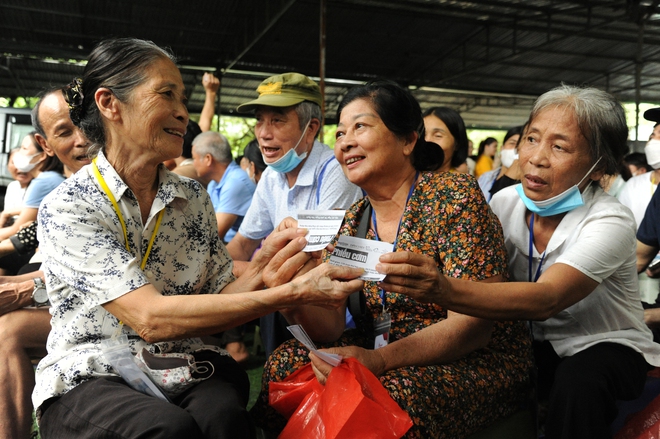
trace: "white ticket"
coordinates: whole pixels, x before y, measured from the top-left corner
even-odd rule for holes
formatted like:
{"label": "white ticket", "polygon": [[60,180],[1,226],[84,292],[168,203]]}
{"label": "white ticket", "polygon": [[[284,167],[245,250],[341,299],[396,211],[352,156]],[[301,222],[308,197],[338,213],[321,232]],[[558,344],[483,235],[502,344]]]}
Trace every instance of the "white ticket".
{"label": "white ticket", "polygon": [[332,365],[333,367],[339,365],[341,362],[342,358],[339,354],[334,354],[318,351],[315,345],[301,325],[294,325],[286,327],[294,336],[294,337],[312,352],[326,362]]}
{"label": "white ticket", "polygon": [[341,235],[329,260],[329,264],[340,266],[346,266],[358,268],[362,268],[366,271],[359,279],[370,281],[380,281],[384,279],[385,275],[377,272],[375,267],[379,260],[380,255],[393,251],[393,245],[390,243],[365,239]]}
{"label": "white ticket", "polygon": [[298,227],[308,229],[308,234],[305,236],[308,242],[303,251],[308,252],[323,250],[332,240],[336,235],[344,218],[345,210],[321,210],[315,211],[307,210],[297,212]]}

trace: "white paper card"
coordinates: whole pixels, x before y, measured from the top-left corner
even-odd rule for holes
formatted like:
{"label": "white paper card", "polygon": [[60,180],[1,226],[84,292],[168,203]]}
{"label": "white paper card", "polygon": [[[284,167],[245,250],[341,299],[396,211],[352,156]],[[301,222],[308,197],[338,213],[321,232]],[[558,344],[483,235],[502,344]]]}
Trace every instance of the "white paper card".
{"label": "white paper card", "polygon": [[332,240],[336,235],[342,223],[345,214],[345,210],[306,210],[297,212],[298,227],[308,229],[308,234],[305,236],[308,242],[303,251],[308,252],[323,250]]}
{"label": "white paper card", "polygon": [[305,331],[301,325],[294,325],[286,327],[293,335],[293,336],[312,352],[320,358],[334,367],[340,364],[342,359],[341,355],[334,354],[318,351],[313,342]]}
{"label": "white paper card", "polygon": [[333,265],[359,268],[363,268],[366,272],[358,278],[367,281],[382,281],[386,275],[378,273],[375,269],[381,255],[393,251],[393,245],[390,243],[365,239],[341,235],[330,258],[329,263]]}

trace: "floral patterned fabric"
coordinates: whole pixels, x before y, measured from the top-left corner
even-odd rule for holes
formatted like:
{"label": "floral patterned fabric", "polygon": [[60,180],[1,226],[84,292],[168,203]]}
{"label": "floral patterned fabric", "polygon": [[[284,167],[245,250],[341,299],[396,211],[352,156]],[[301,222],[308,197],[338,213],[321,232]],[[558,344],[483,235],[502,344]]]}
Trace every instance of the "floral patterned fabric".
{"label": "floral patterned fabric", "polygon": [[[62,395],[86,380],[117,375],[100,350],[100,341],[115,334],[119,325],[118,319],[104,309],[102,305],[149,283],[164,295],[215,294],[234,280],[231,260],[218,236],[215,216],[208,193],[196,181],[179,177],[161,166],[159,170],[159,188],[147,220],[144,226],[136,197],[100,152],[97,161],[99,170],[118,204],[125,222],[131,251],[127,250],[120,221],[111,203],[94,176],[91,166],[87,166],[63,183],[45,199],[40,209],[38,234],[49,298],[51,303],[52,327],[47,343],[48,355],[38,364],[33,402],[36,409],[48,398]],[[133,354],[144,348],[153,353],[190,353],[205,346],[200,339],[194,338],[151,344],[142,339],[126,324],[120,330],[127,336]],[[164,209],[164,214],[144,270],[140,270],[140,264],[154,230],[158,213]]]}
{"label": "floral patterned fabric", "polygon": [[[522,409],[529,394],[529,373],[532,366],[531,341],[526,324],[522,322],[497,322],[494,326],[491,340],[487,346],[451,363],[408,367],[388,371],[379,378],[394,400],[409,413],[414,423],[405,438],[461,438],[480,430],[498,419]],[[397,251],[410,251],[428,255],[436,261],[439,269],[446,275],[464,279],[480,280],[500,274],[507,276],[506,256],[500,224],[487,205],[475,179],[465,174],[445,173],[438,175],[426,173],[417,185],[406,208],[398,234]],[[266,429],[280,431],[287,421],[268,406],[268,385],[270,381],[280,381],[308,362],[308,351],[294,339],[280,346],[270,357],[265,367],[261,393],[252,413],[256,423]],[[392,315],[391,343],[447,318],[447,311],[436,305],[419,303],[404,295],[386,293],[387,307]],[[367,323],[364,327],[346,331],[338,341],[321,347],[357,345],[369,349],[373,348],[373,323]],[[365,205],[364,200],[359,200],[347,212],[340,234],[355,236]],[[373,281],[365,285],[368,311],[367,321],[375,319],[382,309],[379,289]],[[370,229],[366,238],[374,240],[374,233]]]}

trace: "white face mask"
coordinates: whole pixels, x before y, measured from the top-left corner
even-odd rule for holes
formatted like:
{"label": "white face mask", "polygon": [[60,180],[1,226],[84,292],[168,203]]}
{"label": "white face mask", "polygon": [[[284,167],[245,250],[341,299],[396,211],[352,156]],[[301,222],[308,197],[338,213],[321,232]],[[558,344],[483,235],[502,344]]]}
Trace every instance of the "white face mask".
{"label": "white face mask", "polygon": [[518,155],[515,149],[503,149],[501,152],[501,162],[503,166],[509,168],[518,157]]}
{"label": "white face mask", "polygon": [[647,142],[645,149],[644,149],[648,164],[654,169],[660,169],[660,140],[652,139]]}
{"label": "white face mask", "polygon": [[255,185],[257,184],[256,177],[256,171],[253,175],[251,172],[251,167],[252,163],[251,162],[248,166],[248,169],[247,167],[246,172],[249,178]]}
{"label": "white face mask", "polygon": [[41,154],[42,153],[36,153],[32,155],[27,156],[22,153],[16,153],[12,158],[14,165],[19,172],[27,173],[34,169],[41,161],[36,162],[34,163],[30,163],[33,158]]}

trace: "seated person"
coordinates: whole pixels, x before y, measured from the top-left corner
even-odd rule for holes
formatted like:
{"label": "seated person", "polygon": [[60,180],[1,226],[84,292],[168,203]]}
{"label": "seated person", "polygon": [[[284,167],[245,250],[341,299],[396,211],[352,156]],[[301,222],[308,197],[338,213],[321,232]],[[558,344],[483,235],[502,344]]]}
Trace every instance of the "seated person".
{"label": "seated person", "polygon": [[[28,173],[32,178],[25,195],[19,215],[11,225],[0,229],[0,241],[7,239],[18,232],[21,227],[36,219],[38,207],[45,196],[64,180],[63,165],[57,157],[47,155],[36,138],[36,131],[25,136],[21,145],[21,149],[13,155],[13,161],[18,171]],[[22,256],[17,257],[14,255],[0,258],[0,273],[7,275],[15,275],[21,267],[28,262],[32,254]]]}
{"label": "seated person", "polygon": [[[81,80],[75,79],[67,93],[71,119],[97,148],[91,165],[82,169],[44,200],[39,213],[39,238],[52,316],[47,356],[37,366],[34,399],[42,438],[137,437],[162,438],[253,438],[253,430],[246,412],[249,382],[244,371],[222,349],[202,344],[199,336],[213,334],[282,308],[307,305],[340,306],[349,294],[361,288],[360,270],[316,264],[311,255],[302,252],[305,231],[284,227],[272,234],[238,280],[232,274],[232,262],[218,235],[214,213],[207,193],[198,182],[171,173],[161,163],[180,155],[188,117],[184,84],[170,53],[147,41],[127,38],[101,41],[92,51]],[[194,376],[182,382],[177,375],[160,375],[159,385],[171,398],[172,403],[134,390],[101,352],[102,340],[116,339],[120,333],[128,338],[125,348],[136,354],[186,358]],[[303,274],[291,282],[289,266]],[[264,279],[276,287],[263,291]],[[293,256],[283,259],[278,252]]]}
{"label": "seated person", "polygon": [[219,236],[225,242],[229,242],[236,234],[250,205],[256,186],[247,175],[233,159],[231,149],[228,141],[222,134],[212,131],[208,131],[198,135],[193,141],[193,166],[198,176],[209,183],[207,187],[216,215]]}
{"label": "seated person", "polygon": [[[50,329],[50,314],[43,296],[43,292],[35,278],[43,278],[43,273],[38,271],[24,275],[0,279],[2,283],[8,282],[0,288],[0,374],[5,377],[0,388],[0,430],[13,439],[29,439],[32,422],[33,405],[30,398],[35,382],[35,376],[32,361],[43,357],[46,353],[46,342]],[[46,90],[38,100],[32,112],[32,123],[36,131],[35,138],[48,156],[56,155],[69,171],[74,173],[90,162],[87,156],[88,142],[69,117],[69,110],[61,88]],[[36,231],[37,222],[32,222],[9,239],[0,242],[0,254],[4,255],[16,251],[20,254],[26,254],[37,248]]]}
{"label": "seated person", "polygon": [[2,213],[0,213],[0,227],[10,226],[20,213],[21,206],[28,186],[32,179],[32,174],[18,171],[13,161],[14,154],[21,150],[18,148],[14,148],[9,153],[7,160],[7,168],[13,179],[7,186],[4,198],[4,204]]}
{"label": "seated person", "polygon": [[[377,282],[366,282],[363,292],[367,302],[366,318],[356,320],[356,329],[345,330],[345,306],[335,311],[316,307],[292,307],[282,312],[291,324],[301,324],[312,338],[333,353],[356,358],[377,376],[393,398],[410,416],[414,424],[405,438],[452,438],[465,437],[519,410],[529,394],[532,362],[529,332],[524,322],[498,322],[465,316],[434,305],[425,305],[400,294],[381,289]],[[435,271],[460,278],[488,282],[504,280],[507,271],[506,255],[499,223],[488,207],[474,179],[462,173],[432,173],[443,161],[442,150],[425,139],[420,106],[407,90],[391,82],[377,82],[350,89],[338,107],[335,155],[348,179],[366,192],[368,197],[355,203],[346,214],[340,235],[355,236],[361,222],[370,222],[365,238],[393,243],[397,253],[422,257]],[[268,405],[269,382],[282,380],[311,360],[318,378],[323,383],[332,367],[309,352],[297,340],[290,340],[274,351],[264,369],[264,386],[251,415],[262,428],[275,432],[284,428],[285,420]],[[384,313],[390,317],[389,343],[375,344],[374,321]],[[402,275],[402,282],[418,284],[416,276]],[[424,286],[432,290],[435,285],[430,282]]]}
{"label": "seated person", "polygon": [[[614,174],[627,149],[628,128],[623,108],[612,96],[598,89],[561,86],[540,96],[533,107],[524,137],[519,147],[519,161],[523,177],[521,184],[503,189],[492,198],[491,207],[502,221],[512,282],[477,284],[439,275],[429,263],[411,255],[388,253],[380,257],[379,272],[387,275],[382,285],[385,290],[405,294],[417,300],[434,303],[463,314],[493,320],[532,319],[539,399],[548,400],[545,434],[546,439],[573,438],[611,438],[610,426],[617,414],[617,400],[633,400],[642,393],[649,365],[660,366],[660,345],[653,343],[651,332],[642,319],[643,313],[636,280],[635,221],[630,211],[598,185],[604,175]],[[403,282],[402,273],[416,275],[416,284]],[[431,282],[433,289],[421,288]]]}

